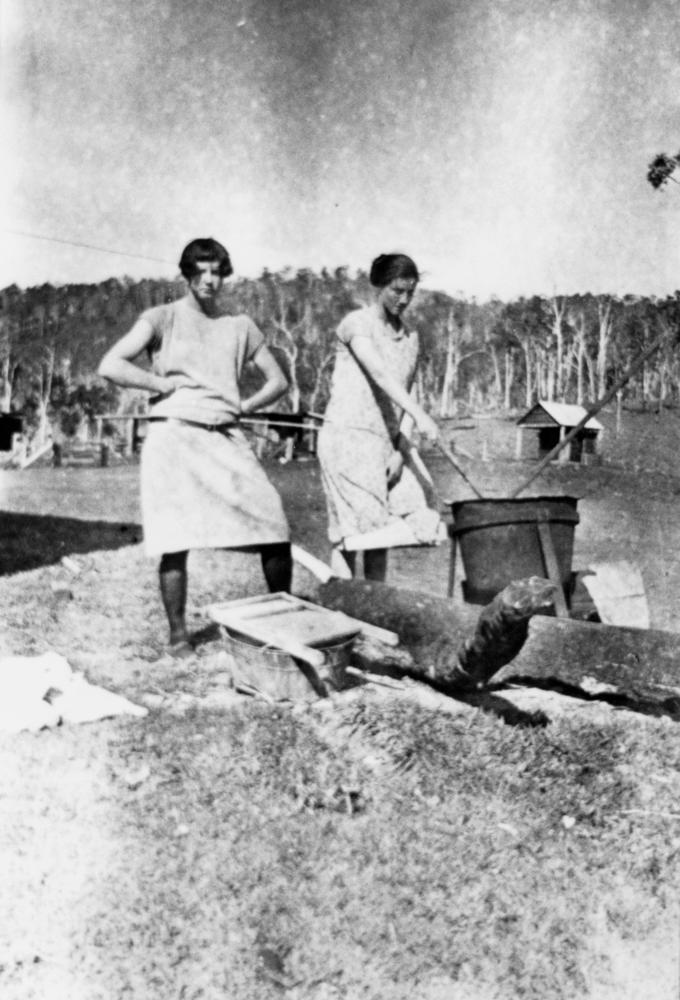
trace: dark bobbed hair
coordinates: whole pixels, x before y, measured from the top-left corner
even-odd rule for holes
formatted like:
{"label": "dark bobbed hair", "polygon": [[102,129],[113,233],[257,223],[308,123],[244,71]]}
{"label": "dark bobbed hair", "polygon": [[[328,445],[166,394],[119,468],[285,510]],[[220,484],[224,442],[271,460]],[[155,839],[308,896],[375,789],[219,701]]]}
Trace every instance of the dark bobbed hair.
{"label": "dark bobbed hair", "polygon": [[409,256],[401,253],[392,253],[390,254],[382,254],[375,258],[372,263],[369,276],[370,283],[375,287],[381,288],[387,286],[394,280],[399,278],[414,279],[419,282],[420,276],[416,264]]}
{"label": "dark bobbed hair", "polygon": [[226,278],[232,274],[233,270],[229,254],[225,247],[212,237],[193,239],[183,250],[179,263],[180,272],[188,282],[195,274],[197,270],[196,263],[207,261],[217,261],[219,265],[219,275]]}

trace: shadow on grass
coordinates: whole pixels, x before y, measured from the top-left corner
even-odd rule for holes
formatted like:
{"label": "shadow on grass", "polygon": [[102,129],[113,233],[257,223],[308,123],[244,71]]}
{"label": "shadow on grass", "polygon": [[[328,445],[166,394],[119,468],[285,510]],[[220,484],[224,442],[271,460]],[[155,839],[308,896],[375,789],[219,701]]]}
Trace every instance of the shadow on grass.
{"label": "shadow on grass", "polygon": [[496,716],[504,721],[507,725],[530,728],[547,726],[551,720],[542,710],[527,711],[517,707],[511,702],[503,698],[500,689],[487,688],[473,691],[465,691],[453,689],[445,683],[439,683],[433,679],[412,675],[416,679],[452,699],[478,708],[482,711]]}
{"label": "shadow on grass", "polygon": [[82,554],[105,549],[115,549],[138,543],[142,537],[142,528],[139,524],[81,520],[73,518],[37,515],[0,511],[0,576],[26,571],[57,563],[63,556]]}
{"label": "shadow on grass", "polygon": [[508,725],[522,727],[537,728],[543,728],[550,724],[550,717],[542,710],[527,711],[516,706],[511,702],[503,698],[499,690],[485,689],[479,691],[452,694],[449,690],[449,695],[460,701],[478,708],[482,711],[496,716]]}
{"label": "shadow on grass", "polygon": [[220,626],[216,623],[209,623],[191,634],[190,639],[192,645],[197,646],[219,641],[221,636]]}
{"label": "shadow on grass", "polygon": [[[488,688],[479,690],[467,691],[452,688],[451,685],[425,675],[422,670],[405,668],[394,663],[373,661],[370,665],[370,672],[397,680],[408,678],[452,699],[478,708],[483,711],[495,715],[509,725],[521,727],[545,727],[551,721],[543,711],[525,711],[503,697],[501,689]],[[362,683],[359,679],[356,684]]]}
{"label": "shadow on grass", "polygon": [[553,678],[523,677],[519,675],[508,677],[503,683],[489,689],[497,697],[507,685],[513,684],[552,692],[578,699],[586,703],[598,702],[651,717],[665,717],[680,723],[680,698],[676,695],[667,696],[659,688],[657,697],[651,692],[600,692],[592,694],[575,685]]}
{"label": "shadow on grass", "polygon": [[496,685],[491,682],[488,687],[475,691],[466,692],[453,690],[448,686],[421,676],[410,675],[441,693],[501,718],[508,725],[530,727],[543,727],[548,725],[552,718],[542,710],[527,711],[518,707],[503,697],[503,691],[513,685],[542,690],[574,698],[586,703],[598,702],[639,714],[658,718],[665,717],[680,723],[680,699],[677,695],[667,696],[660,689],[656,698],[652,692],[600,692],[592,694],[575,685],[553,678],[513,676]]}
{"label": "shadow on grass", "polygon": [[371,671],[397,680],[408,677],[452,699],[478,708],[482,711],[496,716],[509,725],[523,727],[545,727],[551,722],[550,716],[540,709],[529,711],[518,707],[502,695],[512,684],[572,697],[586,703],[601,703],[643,715],[657,718],[664,717],[680,723],[680,696],[667,694],[660,689],[646,691],[589,693],[579,687],[556,678],[537,678],[533,676],[513,675],[500,684],[489,683],[487,687],[471,691],[465,691],[453,688],[448,684],[426,676],[419,670],[409,670],[395,664],[372,662]]}

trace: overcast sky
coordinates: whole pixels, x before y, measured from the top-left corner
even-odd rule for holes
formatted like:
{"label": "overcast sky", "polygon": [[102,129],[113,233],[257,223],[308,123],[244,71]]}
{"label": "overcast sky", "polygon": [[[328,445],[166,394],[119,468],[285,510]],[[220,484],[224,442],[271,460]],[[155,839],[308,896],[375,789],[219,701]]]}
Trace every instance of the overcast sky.
{"label": "overcast sky", "polygon": [[[680,286],[680,186],[654,191],[644,177],[653,154],[680,151],[680,2],[667,0],[2,0],[4,204],[0,285],[96,281],[112,275],[173,276],[181,247],[196,235],[213,235],[227,244],[239,275],[290,266],[366,268],[377,253],[400,248],[414,256],[429,286],[480,297],[577,291],[667,294]],[[137,254],[140,259],[9,234],[8,230]]]}

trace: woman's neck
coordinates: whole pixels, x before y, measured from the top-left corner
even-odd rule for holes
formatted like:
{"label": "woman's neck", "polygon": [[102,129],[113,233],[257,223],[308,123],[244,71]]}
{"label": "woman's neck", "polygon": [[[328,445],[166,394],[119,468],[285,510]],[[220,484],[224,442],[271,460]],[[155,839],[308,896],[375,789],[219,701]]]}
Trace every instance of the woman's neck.
{"label": "woman's neck", "polygon": [[222,314],[216,298],[211,301],[203,302],[190,290],[188,296],[189,305],[194,309],[209,318],[215,318]]}
{"label": "woman's neck", "polygon": [[403,325],[400,317],[396,316],[388,311],[381,303],[376,303],[379,316],[385,325],[386,325],[396,332],[401,332],[403,329]]}

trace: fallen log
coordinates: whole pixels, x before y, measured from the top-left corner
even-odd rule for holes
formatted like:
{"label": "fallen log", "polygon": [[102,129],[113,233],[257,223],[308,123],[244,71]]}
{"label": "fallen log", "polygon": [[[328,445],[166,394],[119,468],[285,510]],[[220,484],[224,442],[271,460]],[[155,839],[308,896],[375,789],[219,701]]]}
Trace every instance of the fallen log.
{"label": "fallen log", "polygon": [[456,607],[452,601],[421,592],[391,587],[385,584],[358,580],[341,580],[334,578],[318,588],[317,602],[330,609],[343,611],[353,617],[398,632],[402,643],[412,652],[420,646],[427,645],[440,637],[445,638],[455,644],[463,641],[479,617],[479,609],[471,606]]}
{"label": "fallen log", "polygon": [[628,694],[646,696],[653,691],[658,696],[680,698],[680,633],[618,626],[538,616],[530,623],[527,640],[517,657],[494,677],[495,681],[556,677],[565,683],[583,687],[585,678],[593,678]]}
{"label": "fallen log", "polygon": [[[510,582],[475,619],[474,623],[467,623],[460,635],[455,628],[457,618],[446,605],[442,608],[438,599],[423,595],[407,608],[400,606],[398,615],[399,635],[412,653],[407,672],[412,676],[425,677],[449,688],[474,690],[486,683],[492,675],[516,656],[526,640],[529,621],[534,614],[553,604],[555,585],[544,578],[532,578]],[[374,585],[339,582],[322,588],[321,600],[330,606],[346,608],[348,601],[366,598],[366,587],[371,591],[370,615],[391,619],[403,593],[380,585],[374,590]],[[400,666],[390,659],[385,666]]]}
{"label": "fallen log", "polygon": [[515,658],[525,643],[531,618],[554,603],[560,585],[539,577],[534,576],[527,579],[510,582],[480,613],[474,630],[456,651],[453,664],[446,655],[438,657],[438,672],[434,675],[443,683],[458,688],[475,689],[486,684],[491,677]]}
{"label": "fallen log", "polygon": [[[524,637],[505,664],[489,663],[484,682],[505,683],[512,681],[548,684],[552,682],[589,691],[593,682],[609,686],[629,698],[680,706],[680,634],[591,623],[536,614],[528,623]],[[414,662],[408,674],[445,684],[458,661],[459,652],[474,638],[477,626],[484,613],[471,606],[460,606],[445,598],[371,582],[332,580],[319,588],[317,602],[398,633]]]}

